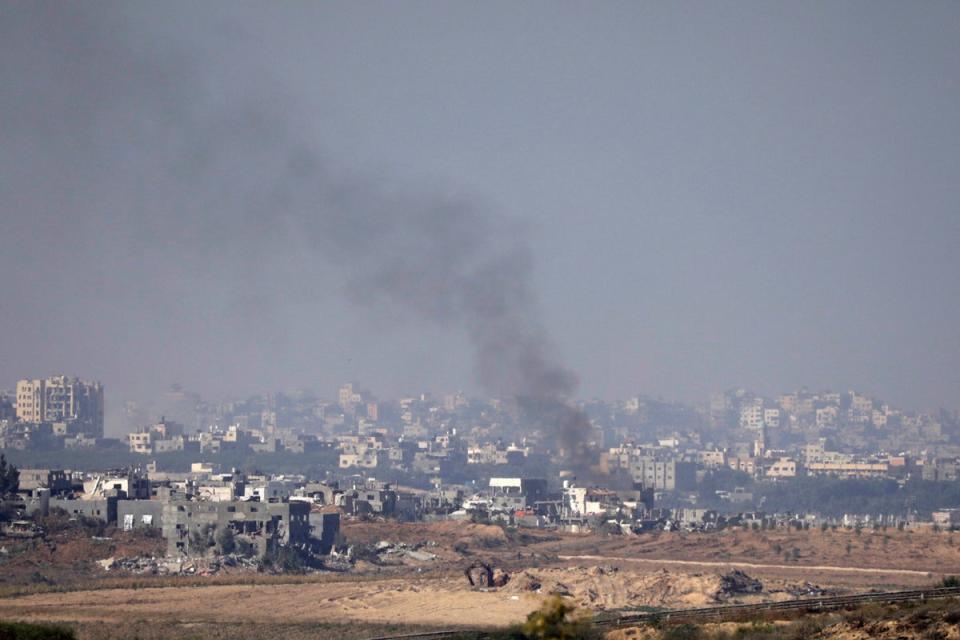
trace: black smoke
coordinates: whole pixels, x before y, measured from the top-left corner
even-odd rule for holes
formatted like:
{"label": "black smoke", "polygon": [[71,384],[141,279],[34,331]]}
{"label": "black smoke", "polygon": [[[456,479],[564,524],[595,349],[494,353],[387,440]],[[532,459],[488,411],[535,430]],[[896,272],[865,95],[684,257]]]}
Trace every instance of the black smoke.
{"label": "black smoke", "polygon": [[[0,115],[3,121],[3,166],[43,177],[44,203],[57,202],[59,206],[36,206],[26,196],[17,206],[34,207],[29,220],[40,229],[66,224],[78,238],[104,233],[145,255],[159,247],[175,247],[185,270],[241,272],[244,297],[265,301],[276,294],[270,278],[257,267],[263,254],[281,252],[294,256],[308,281],[311,270],[334,269],[343,276],[346,294],[356,302],[402,309],[410,316],[464,331],[473,345],[476,379],[492,395],[514,397],[526,413],[557,435],[557,445],[577,464],[586,461],[588,421],[572,404],[578,378],[559,361],[542,322],[532,284],[533,257],[523,229],[477,199],[421,189],[392,189],[369,177],[348,173],[305,134],[300,120],[311,117],[270,93],[237,86],[233,100],[218,99],[210,91],[202,53],[192,50],[188,37],[173,43],[157,37],[121,3],[8,3],[0,9]],[[88,220],[63,218],[77,203],[107,212]],[[115,187],[91,191],[87,185],[107,185],[115,174]]]}

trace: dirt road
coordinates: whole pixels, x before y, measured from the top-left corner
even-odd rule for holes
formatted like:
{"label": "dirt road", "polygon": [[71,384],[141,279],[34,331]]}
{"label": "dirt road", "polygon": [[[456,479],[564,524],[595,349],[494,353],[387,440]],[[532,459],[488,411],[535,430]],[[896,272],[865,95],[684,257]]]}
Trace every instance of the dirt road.
{"label": "dirt road", "polygon": [[672,565],[694,567],[705,567],[725,569],[751,569],[804,571],[898,575],[922,577],[928,579],[933,575],[929,572],[903,569],[816,565],[778,564],[768,564],[752,563],[737,561],[727,562],[692,560],[659,559],[641,558],[613,557],[593,555],[559,555],[560,560],[587,560],[595,562],[621,562],[644,563],[652,565]]}

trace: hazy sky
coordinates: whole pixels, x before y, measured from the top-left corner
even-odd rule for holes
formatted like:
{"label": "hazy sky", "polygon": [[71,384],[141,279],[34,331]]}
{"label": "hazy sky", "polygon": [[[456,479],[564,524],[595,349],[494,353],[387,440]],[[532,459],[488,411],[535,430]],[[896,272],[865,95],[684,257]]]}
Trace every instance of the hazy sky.
{"label": "hazy sky", "polygon": [[[551,364],[577,372],[580,397],[618,398],[640,392],[696,400],[715,390],[744,385],[770,394],[800,386],[862,389],[904,406],[960,406],[960,2],[901,2],[585,2],[61,3],[0,3],[0,384],[61,371],[103,380],[111,397],[147,396],[175,381],[214,397],[308,386],[331,396],[342,379],[357,379],[383,396],[416,391],[479,390],[477,353],[488,347],[490,324],[477,327],[460,291],[450,310],[443,288],[476,282],[478,264],[511,265],[505,280],[520,282],[507,301],[522,300],[514,330]],[[330,206],[342,217],[313,219],[306,211]],[[417,311],[435,287],[440,287],[438,307]],[[388,290],[390,265],[398,265],[399,289]],[[446,263],[454,276],[425,272]]]}

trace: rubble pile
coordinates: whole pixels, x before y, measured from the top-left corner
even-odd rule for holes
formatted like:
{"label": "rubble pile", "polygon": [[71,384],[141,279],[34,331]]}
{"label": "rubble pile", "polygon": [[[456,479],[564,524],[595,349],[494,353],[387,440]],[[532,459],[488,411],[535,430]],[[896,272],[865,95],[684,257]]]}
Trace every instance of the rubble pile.
{"label": "rubble pile", "polygon": [[478,589],[495,588],[505,587],[511,578],[510,574],[501,568],[492,566],[486,563],[477,561],[466,568],[464,572],[471,586]]}
{"label": "rubble pile", "polygon": [[401,562],[406,559],[412,560],[416,562],[430,562],[437,559],[437,555],[427,551],[423,551],[424,547],[437,547],[436,543],[432,541],[424,541],[409,545],[403,542],[393,542],[382,540],[373,545],[373,549],[379,561],[384,564],[391,564],[397,561]]}
{"label": "rubble pile", "polygon": [[581,606],[598,609],[644,606],[672,607],[703,606],[737,597],[764,597],[762,583],[741,572],[732,572],[727,575],[672,573],[665,569],[648,573],[623,572],[615,566],[602,566],[529,569],[515,573],[505,587],[506,591],[516,593],[554,594],[573,599]]}
{"label": "rubble pile", "polygon": [[144,575],[214,575],[226,570],[245,571],[257,571],[260,563],[255,559],[232,554],[209,557],[181,558],[174,559],[150,557],[111,557],[97,562],[104,571],[121,571],[133,574]]}
{"label": "rubble pile", "polygon": [[723,601],[731,597],[748,594],[754,594],[763,592],[763,584],[758,580],[752,578],[741,570],[734,570],[722,576],[720,587],[716,595],[717,601]]}
{"label": "rubble pile", "polygon": [[828,595],[836,595],[840,593],[837,589],[827,589],[808,582],[805,582],[801,584],[788,586],[785,591],[792,596],[797,598],[806,597],[816,597]]}
{"label": "rubble pile", "polygon": [[136,574],[161,575],[168,575],[170,572],[165,562],[154,557],[111,557],[106,559],[96,561],[104,571],[123,571]]}

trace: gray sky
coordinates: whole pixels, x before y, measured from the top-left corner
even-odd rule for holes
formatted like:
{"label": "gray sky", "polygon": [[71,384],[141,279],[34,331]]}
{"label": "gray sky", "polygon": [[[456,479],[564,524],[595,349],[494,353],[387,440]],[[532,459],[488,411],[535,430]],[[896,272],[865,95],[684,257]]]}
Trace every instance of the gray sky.
{"label": "gray sky", "polygon": [[[54,5],[26,2],[0,4],[0,326],[3,382],[62,371],[103,380],[111,396],[147,396],[176,380],[213,397],[306,386],[331,394],[340,381],[354,377],[381,394],[481,388],[491,328],[458,291],[450,307],[444,290],[484,281],[482,265],[508,266],[510,335],[545,362],[537,371],[579,375],[579,396],[615,398],[643,392],[690,400],[736,385],[771,393],[802,386],[864,389],[903,406],[956,406],[960,382],[960,4],[954,2],[518,3],[77,3]],[[455,277],[409,281],[439,264],[450,264]],[[420,310],[439,286],[439,306]]]}

